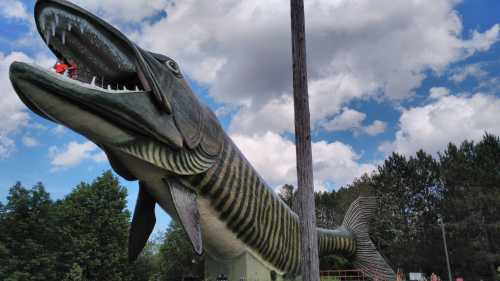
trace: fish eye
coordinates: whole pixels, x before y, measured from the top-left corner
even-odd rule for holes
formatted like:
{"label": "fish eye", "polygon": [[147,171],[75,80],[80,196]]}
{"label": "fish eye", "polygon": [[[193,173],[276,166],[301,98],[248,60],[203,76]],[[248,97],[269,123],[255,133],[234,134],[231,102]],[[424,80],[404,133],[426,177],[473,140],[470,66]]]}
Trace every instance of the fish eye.
{"label": "fish eye", "polygon": [[177,63],[172,60],[168,60],[166,63],[166,64],[171,71],[178,75],[181,75],[181,73],[179,68],[177,64]]}

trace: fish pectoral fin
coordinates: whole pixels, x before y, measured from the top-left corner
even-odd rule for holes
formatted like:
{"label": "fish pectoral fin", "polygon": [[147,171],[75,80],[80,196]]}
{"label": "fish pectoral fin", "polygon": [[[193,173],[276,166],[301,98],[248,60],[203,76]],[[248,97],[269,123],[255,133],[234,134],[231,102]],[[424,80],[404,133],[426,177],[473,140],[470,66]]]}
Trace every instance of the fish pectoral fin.
{"label": "fish pectoral fin", "polygon": [[192,192],[177,181],[171,179],[165,181],[169,187],[173,203],[180,223],[183,227],[192,244],[194,251],[199,255],[201,255],[203,251],[202,239],[200,221],[200,216],[196,199],[196,194]]}
{"label": "fish pectoral fin", "polygon": [[137,201],[129,234],[129,241],[128,250],[129,262],[135,261],[145,246],[154,227],[156,222],[155,213],[155,206],[156,202],[146,189],[145,183],[141,182],[139,184],[139,193]]}

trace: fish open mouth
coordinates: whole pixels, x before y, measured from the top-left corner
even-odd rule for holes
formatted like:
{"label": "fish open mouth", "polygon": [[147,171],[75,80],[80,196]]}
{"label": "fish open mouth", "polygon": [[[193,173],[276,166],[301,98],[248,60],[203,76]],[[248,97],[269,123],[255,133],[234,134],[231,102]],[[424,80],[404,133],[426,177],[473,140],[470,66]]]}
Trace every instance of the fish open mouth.
{"label": "fish open mouth", "polygon": [[[10,79],[20,99],[33,111],[43,117],[66,126],[88,137],[96,142],[103,141],[115,143],[130,140],[132,136],[152,137],[174,148],[183,147],[183,140],[169,110],[167,99],[161,95],[155,75],[160,75],[165,82],[174,79],[161,74],[162,69],[157,68],[169,58],[142,50],[119,31],[106,22],[77,6],[64,0],[37,0],[35,7],[35,20],[37,28],[49,49],[60,59],[76,66],[76,73],[68,76],[58,74],[53,70],[26,63],[14,62],[10,69]],[[94,124],[106,124],[100,126]]]}
{"label": "fish open mouth", "polygon": [[49,48],[59,58],[76,65],[76,75],[71,78],[94,87],[99,87],[106,91],[143,91],[148,88],[147,81],[140,79],[140,70],[136,65],[133,50],[120,33],[110,26],[101,22],[96,23],[96,19],[90,19],[85,13],[79,13],[79,9],[67,9],[56,1],[40,1],[37,5],[35,11],[35,18],[38,30]]}

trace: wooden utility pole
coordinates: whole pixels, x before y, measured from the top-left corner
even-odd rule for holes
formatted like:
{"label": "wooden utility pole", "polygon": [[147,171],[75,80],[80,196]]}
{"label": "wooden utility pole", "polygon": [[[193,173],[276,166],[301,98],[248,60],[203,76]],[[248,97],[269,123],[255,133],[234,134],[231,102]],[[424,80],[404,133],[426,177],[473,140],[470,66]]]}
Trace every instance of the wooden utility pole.
{"label": "wooden utility pole", "polygon": [[312,161],[311,136],[310,129],[310,118],[307,77],[306,40],[305,31],[304,8],[303,0],[291,0],[291,19],[292,41],[293,71],[294,104],[295,120],[295,131],[297,164],[299,211],[301,242],[302,276],[303,281],[319,281],[319,262],[315,210]]}

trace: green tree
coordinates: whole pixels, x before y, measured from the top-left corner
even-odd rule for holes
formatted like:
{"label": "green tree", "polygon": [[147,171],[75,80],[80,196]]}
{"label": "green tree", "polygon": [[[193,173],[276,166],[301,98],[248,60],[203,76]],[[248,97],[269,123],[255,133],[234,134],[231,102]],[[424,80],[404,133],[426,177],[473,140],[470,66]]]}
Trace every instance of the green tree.
{"label": "green tree", "polygon": [[394,153],[379,167],[377,172],[372,178],[372,183],[375,193],[380,200],[380,205],[376,218],[372,223],[371,234],[379,249],[388,256],[389,260],[395,262],[394,267],[402,268],[409,271],[440,272],[441,264],[436,262],[442,257],[442,251],[436,251],[436,245],[440,245],[435,210],[439,205],[442,194],[442,187],[439,175],[439,163],[430,155],[422,151],[418,151],[415,157],[411,156],[408,159],[404,156]]}
{"label": "green tree", "polygon": [[0,215],[0,229],[2,230],[0,236],[0,280],[12,281],[19,280],[52,280],[56,279],[55,261],[56,261],[56,248],[58,244],[57,238],[55,234],[55,224],[53,220],[53,203],[45,189],[40,182],[30,190],[26,189],[18,181],[10,190],[7,199],[7,204],[1,208]]}
{"label": "green tree", "polygon": [[130,272],[131,280],[136,281],[153,281],[160,280],[160,264],[159,245],[154,241],[150,241],[134,263],[130,267]]}
{"label": "green tree", "polygon": [[[0,231],[0,277],[5,276],[6,274],[6,270],[7,270],[5,262],[7,260],[8,256],[8,249],[7,249],[5,244],[6,238],[6,234],[4,231]],[[3,229],[4,225],[5,211],[4,206],[1,201],[0,204],[0,229]]]}
{"label": "green tree", "polygon": [[69,272],[66,274],[63,280],[64,281],[84,281],[83,275],[83,271],[81,267],[78,264],[74,263]]}
{"label": "green tree", "polygon": [[452,268],[456,269],[467,278],[477,279],[482,278],[492,280],[496,279],[496,268],[500,263],[500,239],[498,233],[500,233],[500,202],[500,139],[487,133],[480,142],[476,144],[466,141],[458,147],[450,143],[447,149],[440,156],[442,180],[446,188],[444,196],[442,212],[446,224],[449,237],[450,258],[452,263]]}
{"label": "green tree", "polygon": [[204,260],[203,256],[199,256],[194,252],[191,244],[181,225],[174,221],[172,221],[169,226],[165,234],[163,242],[160,247],[161,280],[172,281],[180,280],[184,277],[188,276],[195,277],[203,277]]}
{"label": "green tree", "polygon": [[327,228],[332,229],[340,225],[340,218],[337,216],[336,207],[337,192],[319,192],[315,193],[315,203],[316,208],[315,212],[316,216],[316,222],[318,227]]}
{"label": "green tree", "polygon": [[334,208],[336,216],[336,224],[339,225],[341,224],[347,210],[353,201],[356,200],[360,196],[368,196],[374,193],[373,189],[371,177],[367,174],[363,174],[361,177],[354,179],[353,183],[339,189],[336,193]]}
{"label": "green tree", "polygon": [[82,267],[84,280],[107,280],[111,281],[128,280],[127,243],[127,236],[129,225],[129,213],[126,208],[127,204],[126,198],[127,194],[126,189],[120,185],[118,179],[109,171],[104,173],[90,184],[84,183],[79,184],[58,206],[58,223],[60,227],[58,234],[61,238],[60,253],[58,260],[59,272],[70,272],[73,265],[77,264]]}
{"label": "green tree", "polygon": [[291,208],[293,208],[293,204],[295,197],[294,186],[289,184],[284,184],[280,189],[278,193],[278,196]]}

